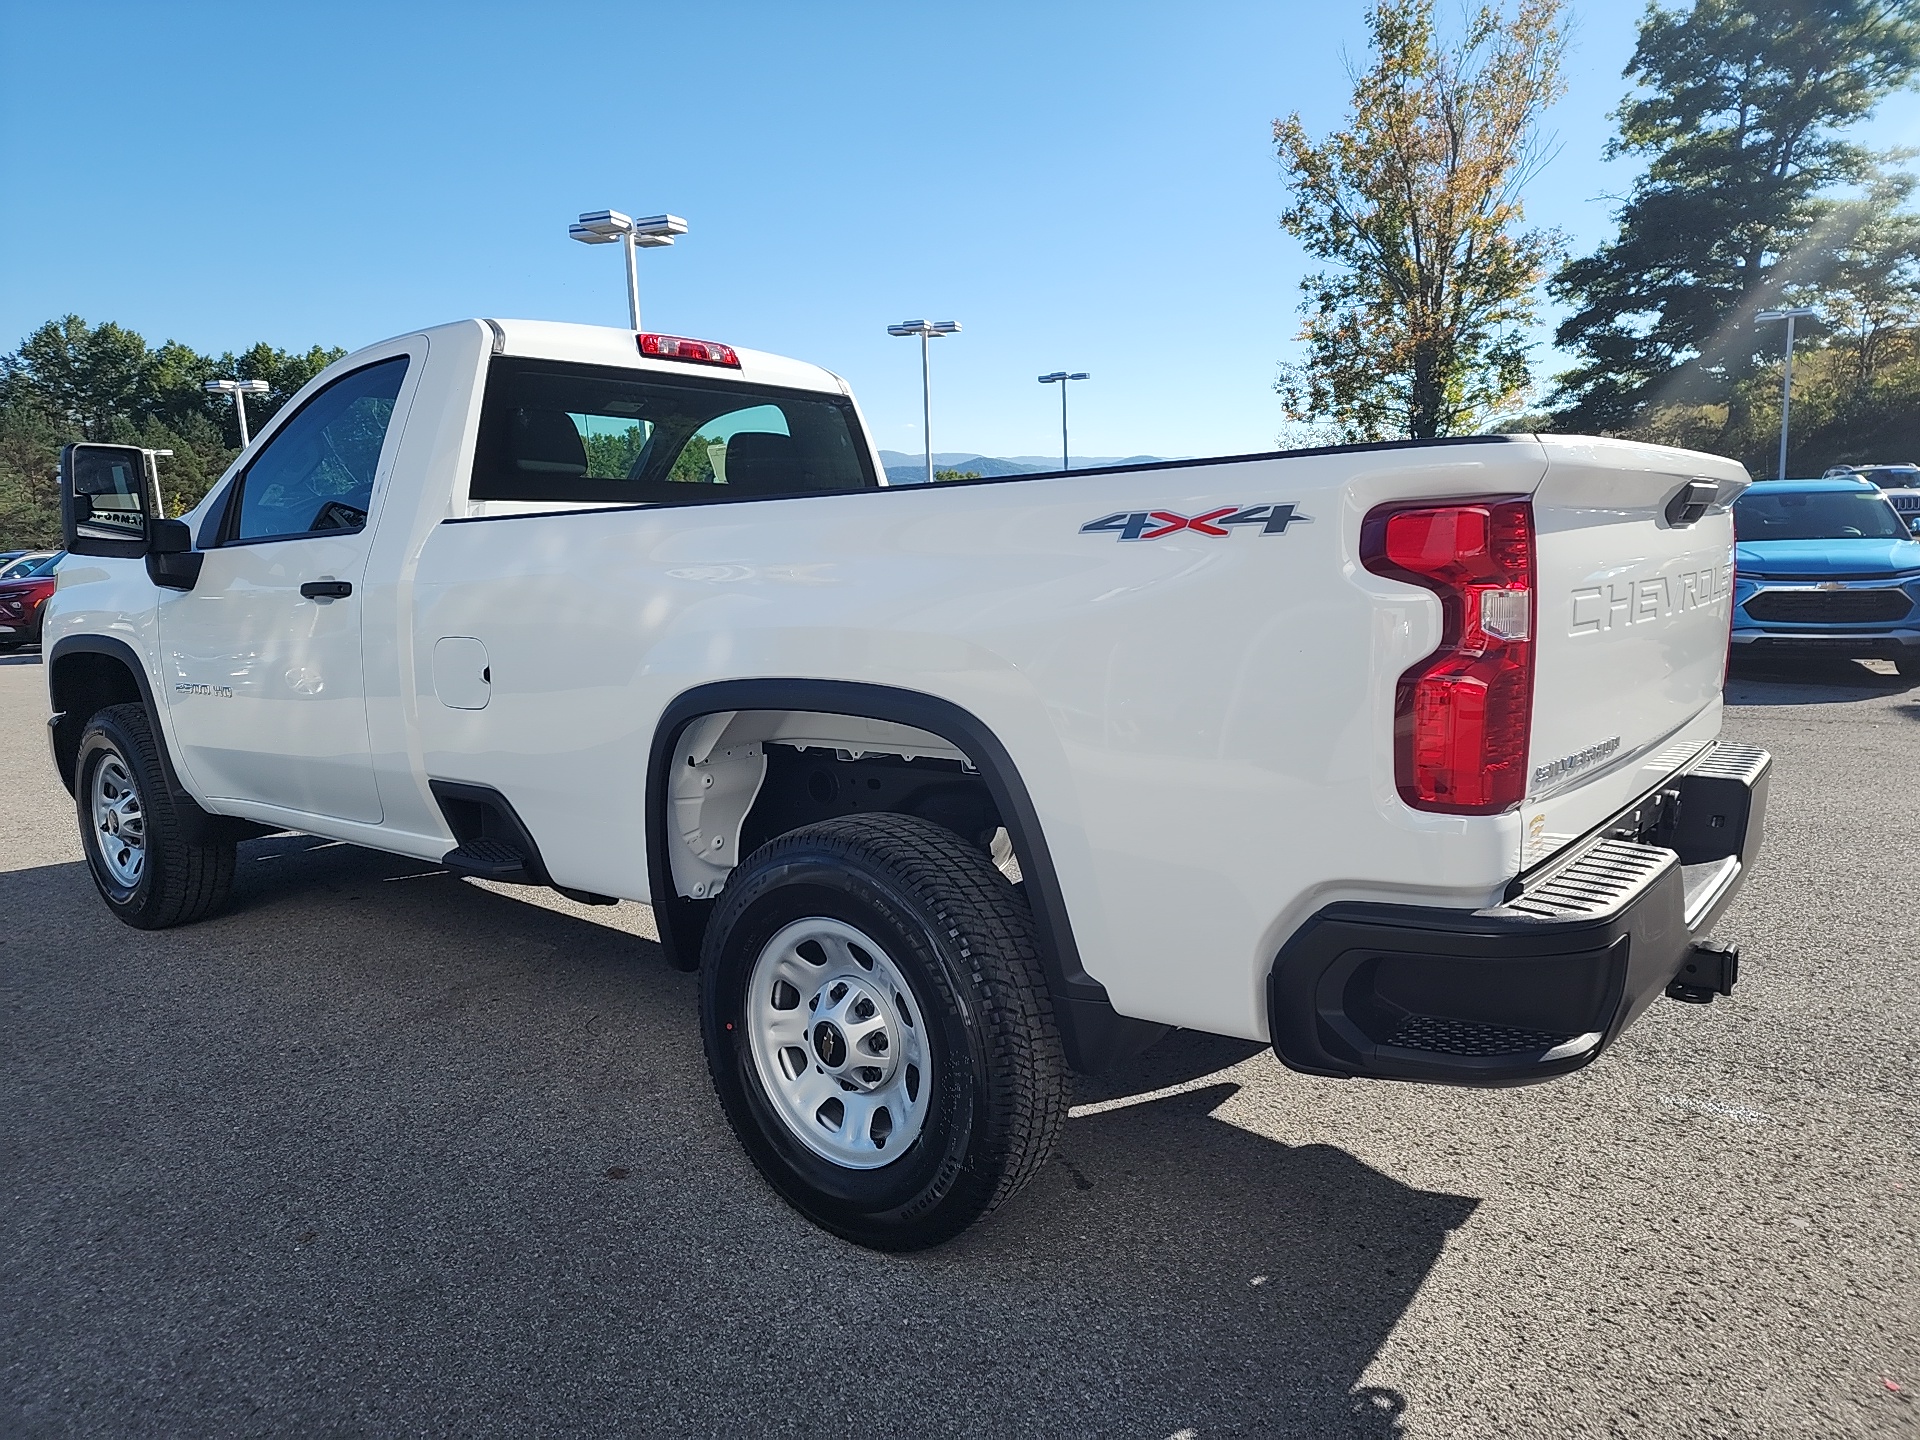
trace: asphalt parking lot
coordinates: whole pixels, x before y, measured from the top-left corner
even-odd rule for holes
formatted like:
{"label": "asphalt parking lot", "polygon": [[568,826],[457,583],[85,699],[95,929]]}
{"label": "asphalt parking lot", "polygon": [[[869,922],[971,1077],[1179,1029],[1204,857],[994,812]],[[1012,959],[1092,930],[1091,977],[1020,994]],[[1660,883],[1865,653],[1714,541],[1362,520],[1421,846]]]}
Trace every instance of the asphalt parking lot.
{"label": "asphalt parking lot", "polygon": [[1085,1083],[1058,1157],[1036,1185],[987,1224],[935,1253],[883,1259],[816,1232],[770,1194],[737,1147],[708,1088],[695,1021],[695,981],[659,963],[645,906],[585,909],[552,895],[488,890],[413,862],[297,836],[250,841],[233,910],[198,927],[147,935],[119,927],[95,898],[44,742],[42,670],[26,655],[0,663],[0,1435],[563,1433],[1460,1436],[1881,1435],[1920,1429],[1916,988],[1920,689],[1850,662],[1735,676],[1726,732],[1777,754],[1766,855],[1719,932],[1744,947],[1739,993],[1709,1008],[1661,1002],[1592,1070],[1543,1088],[1479,1093],[1296,1077],[1256,1046],[1178,1035],[1123,1072]]}

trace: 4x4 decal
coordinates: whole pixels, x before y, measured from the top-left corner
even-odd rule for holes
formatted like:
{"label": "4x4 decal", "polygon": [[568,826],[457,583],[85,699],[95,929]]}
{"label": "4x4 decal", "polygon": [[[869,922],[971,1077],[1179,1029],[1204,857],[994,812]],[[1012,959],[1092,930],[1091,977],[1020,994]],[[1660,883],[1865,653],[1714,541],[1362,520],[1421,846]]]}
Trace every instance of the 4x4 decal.
{"label": "4x4 decal", "polygon": [[1117,512],[1081,526],[1081,533],[1115,533],[1121,541],[1152,540],[1187,531],[1210,537],[1230,537],[1233,526],[1258,526],[1260,535],[1284,534],[1290,523],[1311,523],[1311,517],[1296,513],[1295,504],[1288,503],[1248,506],[1224,506],[1192,517],[1165,510],[1138,512]]}

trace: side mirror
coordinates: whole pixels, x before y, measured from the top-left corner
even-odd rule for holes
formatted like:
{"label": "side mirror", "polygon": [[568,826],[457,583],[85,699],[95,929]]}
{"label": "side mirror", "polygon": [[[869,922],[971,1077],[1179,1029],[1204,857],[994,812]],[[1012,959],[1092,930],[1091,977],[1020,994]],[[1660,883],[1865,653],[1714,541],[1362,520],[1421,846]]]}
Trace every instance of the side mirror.
{"label": "side mirror", "polygon": [[149,522],[149,540],[146,568],[153,583],[159,586],[181,590],[191,590],[197,581],[205,554],[194,550],[191,526],[177,519],[156,519]]}
{"label": "side mirror", "polygon": [[71,444],[62,449],[59,470],[64,545],[70,553],[131,558],[147,554],[150,517],[157,513],[146,453],[137,446]]}

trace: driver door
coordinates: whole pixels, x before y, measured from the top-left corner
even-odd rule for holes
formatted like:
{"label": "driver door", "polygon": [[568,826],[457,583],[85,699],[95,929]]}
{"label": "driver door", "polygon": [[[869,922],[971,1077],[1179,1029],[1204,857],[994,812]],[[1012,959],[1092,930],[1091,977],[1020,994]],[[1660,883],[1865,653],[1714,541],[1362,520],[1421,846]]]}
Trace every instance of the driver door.
{"label": "driver door", "polygon": [[160,628],[177,749],[188,772],[210,799],[256,802],[307,814],[372,824],[383,818],[367,730],[360,615],[374,516],[401,427],[400,397],[410,358],[403,354],[351,371],[311,397],[267,438],[231,487],[195,588],[161,604]]}

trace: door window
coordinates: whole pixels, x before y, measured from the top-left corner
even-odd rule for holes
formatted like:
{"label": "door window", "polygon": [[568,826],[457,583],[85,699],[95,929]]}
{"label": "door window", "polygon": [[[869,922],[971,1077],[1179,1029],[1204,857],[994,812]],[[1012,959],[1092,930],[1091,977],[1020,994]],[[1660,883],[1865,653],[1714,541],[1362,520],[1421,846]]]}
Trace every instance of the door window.
{"label": "door window", "polygon": [[229,511],[227,543],[359,531],[366,524],[377,466],[408,364],[404,356],[353,371],[317,394],[272,436],[247,467]]}

